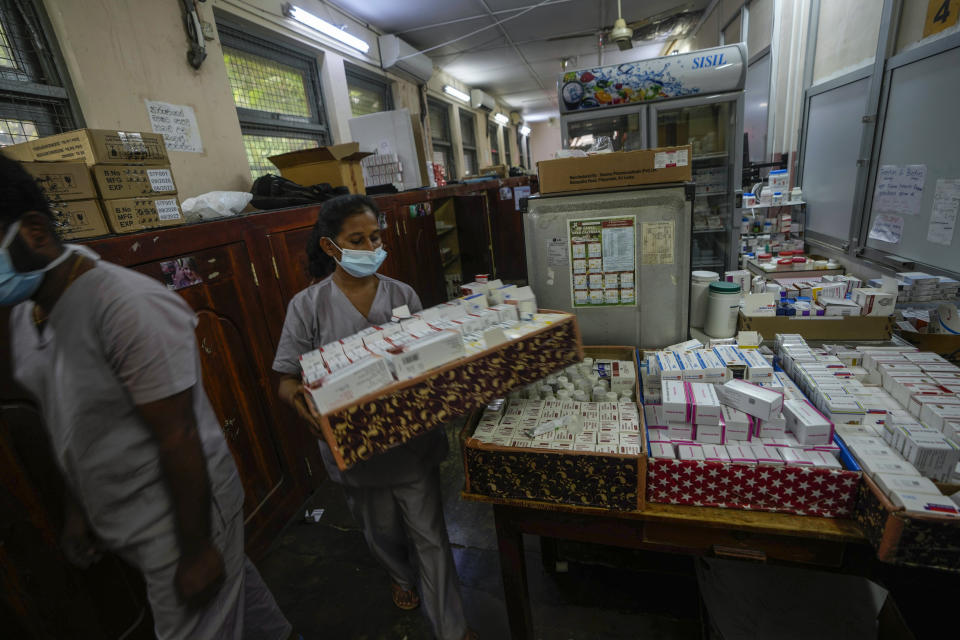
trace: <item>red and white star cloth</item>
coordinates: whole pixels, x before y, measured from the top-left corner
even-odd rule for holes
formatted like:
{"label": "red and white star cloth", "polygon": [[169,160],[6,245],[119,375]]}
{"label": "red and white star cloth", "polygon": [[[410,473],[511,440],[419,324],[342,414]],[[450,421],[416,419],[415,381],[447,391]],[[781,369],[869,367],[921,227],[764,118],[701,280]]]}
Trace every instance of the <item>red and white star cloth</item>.
{"label": "red and white star cloth", "polygon": [[687,460],[663,459],[649,459],[647,477],[647,501],[658,503],[778,512],[826,517],[848,517],[852,514],[860,477],[857,472],[816,467],[749,465]]}

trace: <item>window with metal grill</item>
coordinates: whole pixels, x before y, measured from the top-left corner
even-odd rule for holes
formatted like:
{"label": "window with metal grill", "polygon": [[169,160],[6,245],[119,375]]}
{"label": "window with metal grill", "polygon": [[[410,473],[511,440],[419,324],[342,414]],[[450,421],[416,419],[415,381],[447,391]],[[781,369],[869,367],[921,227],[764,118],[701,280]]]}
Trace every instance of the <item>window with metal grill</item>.
{"label": "window with metal grill", "polygon": [[461,130],[462,145],[464,158],[464,175],[476,175],[478,168],[477,159],[476,136],[476,117],[473,112],[461,109],[459,115]]}
{"label": "window with metal grill", "polygon": [[217,22],[228,78],[236,107],[252,178],[279,171],[268,158],[273,155],[330,144],[319,81],[319,72],[315,57],[307,52],[255,37],[233,25]]}
{"label": "window with metal grill", "polygon": [[390,110],[393,108],[391,96],[390,85],[385,79],[351,64],[345,63],[345,68],[351,112],[354,117]]}
{"label": "window with metal grill", "polygon": [[54,40],[48,35],[52,32],[41,9],[32,0],[0,0],[0,146],[24,142],[74,129],[80,121],[79,113],[75,108],[65,82],[66,76]]}
{"label": "window with metal grill", "polygon": [[491,156],[491,165],[496,165],[500,164],[500,157],[498,135],[498,125],[492,121],[489,121],[488,126],[488,134],[490,142]]}
{"label": "window with metal grill", "polygon": [[512,157],[510,139],[510,130],[507,126],[503,128],[504,153],[506,164],[508,168],[512,165]]}
{"label": "window with metal grill", "polygon": [[519,165],[524,168],[528,168],[528,159],[524,149],[524,138],[520,132],[518,127],[516,135],[518,151],[519,159]]}
{"label": "window with metal grill", "polygon": [[453,149],[449,115],[450,107],[444,102],[428,99],[428,112],[432,139],[433,161],[442,164],[447,179],[453,179],[456,175],[453,159]]}

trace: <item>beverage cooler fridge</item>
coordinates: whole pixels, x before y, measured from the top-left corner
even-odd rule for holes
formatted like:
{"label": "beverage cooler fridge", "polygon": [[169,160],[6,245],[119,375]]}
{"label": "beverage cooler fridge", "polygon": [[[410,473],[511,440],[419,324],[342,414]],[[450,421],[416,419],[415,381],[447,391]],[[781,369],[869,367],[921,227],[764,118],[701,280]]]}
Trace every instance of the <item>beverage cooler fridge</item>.
{"label": "beverage cooler fridge", "polygon": [[693,208],[690,253],[692,270],[722,271],[737,268],[738,248],[734,225],[735,195],[742,169],[743,127],[743,91],[746,69],[746,47],[743,43],[611,66],[565,72],[560,78],[559,87],[563,144],[565,148],[588,150],[601,135],[609,138],[615,152],[690,144],[693,148],[693,179],[696,184],[696,197]]}

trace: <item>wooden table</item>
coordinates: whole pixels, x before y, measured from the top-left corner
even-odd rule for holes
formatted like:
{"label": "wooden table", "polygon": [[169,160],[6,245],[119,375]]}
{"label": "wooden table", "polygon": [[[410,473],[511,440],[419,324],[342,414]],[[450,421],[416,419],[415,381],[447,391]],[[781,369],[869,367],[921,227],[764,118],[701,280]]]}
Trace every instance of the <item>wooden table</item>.
{"label": "wooden table", "polygon": [[[542,540],[559,539],[690,555],[735,558],[812,566],[869,575],[874,555],[861,532],[852,521],[771,513],[648,503],[643,511],[635,512],[614,512],[602,509],[558,505],[552,506],[489,498],[485,496],[463,493],[463,499],[493,503],[506,606],[513,640],[534,638],[532,614],[528,593],[523,534],[539,535]],[[556,556],[554,548],[548,541],[543,550],[549,562]]]}

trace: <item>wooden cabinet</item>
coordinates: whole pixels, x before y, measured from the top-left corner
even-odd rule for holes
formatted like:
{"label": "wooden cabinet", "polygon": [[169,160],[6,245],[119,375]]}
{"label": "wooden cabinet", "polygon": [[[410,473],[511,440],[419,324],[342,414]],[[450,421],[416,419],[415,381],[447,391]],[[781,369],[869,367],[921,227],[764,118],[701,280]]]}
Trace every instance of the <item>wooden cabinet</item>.
{"label": "wooden cabinet", "polygon": [[286,467],[282,460],[280,443],[293,429],[303,429],[297,422],[276,423],[270,418],[275,387],[268,384],[274,344],[267,332],[263,306],[259,303],[248,253],[241,242],[127,266],[162,281],[162,264],[176,258],[192,258],[196,263],[202,282],[182,289],[178,292],[198,314],[196,337],[203,369],[204,386],[221,426],[236,463],[244,486],[247,545],[250,549],[263,548],[294,505],[284,505],[284,501],[295,500],[301,496],[280,490],[283,484],[296,485],[297,467]]}

